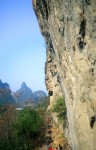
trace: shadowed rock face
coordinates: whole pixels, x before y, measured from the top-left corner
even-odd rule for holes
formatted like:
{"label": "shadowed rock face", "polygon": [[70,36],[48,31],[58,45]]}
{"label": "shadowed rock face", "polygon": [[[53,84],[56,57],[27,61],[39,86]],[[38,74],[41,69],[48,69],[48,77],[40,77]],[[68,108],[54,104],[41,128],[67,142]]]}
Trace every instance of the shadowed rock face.
{"label": "shadowed rock face", "polygon": [[3,105],[10,104],[15,105],[16,101],[15,103],[15,100],[11,94],[11,92],[10,87],[8,83],[3,83],[0,79],[0,105],[2,106]]}
{"label": "shadowed rock face", "polygon": [[[52,91],[51,97],[51,101],[50,106],[54,101],[55,97],[57,97],[62,92],[65,96],[66,106],[70,132],[72,142],[72,146],[74,150],[96,150],[96,141],[95,143],[96,137],[96,97],[96,0],[33,0],[33,4],[38,20],[40,26],[41,32],[44,37],[47,47],[47,58],[45,67],[46,79],[46,84],[48,91]],[[93,116],[95,116],[93,120],[92,119]]]}

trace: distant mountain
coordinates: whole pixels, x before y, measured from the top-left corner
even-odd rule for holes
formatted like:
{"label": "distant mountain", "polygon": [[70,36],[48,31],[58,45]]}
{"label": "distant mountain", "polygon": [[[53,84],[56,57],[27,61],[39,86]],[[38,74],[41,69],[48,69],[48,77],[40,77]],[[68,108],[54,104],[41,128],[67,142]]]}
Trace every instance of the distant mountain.
{"label": "distant mountain", "polygon": [[32,90],[28,87],[27,86],[25,82],[24,81],[21,85],[21,88],[17,90],[14,94],[14,97],[17,102],[24,103],[28,100],[33,101],[34,101],[34,98],[32,94]]}
{"label": "distant mountain", "polygon": [[0,105],[11,104],[15,104],[15,100],[12,95],[11,92],[10,87],[8,83],[2,83],[1,79],[0,82]]}
{"label": "distant mountain", "polygon": [[41,98],[46,97],[46,93],[42,91],[31,92],[33,91],[28,87],[27,86],[25,82],[24,81],[21,85],[21,88],[17,90],[14,94],[14,97],[17,103],[28,104],[26,105],[30,104],[29,105],[37,103]]}

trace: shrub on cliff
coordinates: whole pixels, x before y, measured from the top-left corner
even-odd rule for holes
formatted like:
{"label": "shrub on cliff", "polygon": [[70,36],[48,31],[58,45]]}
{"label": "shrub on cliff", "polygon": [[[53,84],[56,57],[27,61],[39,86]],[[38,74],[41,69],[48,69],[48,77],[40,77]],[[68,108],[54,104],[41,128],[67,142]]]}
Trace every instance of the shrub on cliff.
{"label": "shrub on cliff", "polygon": [[53,106],[53,107],[52,111],[56,113],[57,113],[58,119],[60,121],[66,121],[66,108],[65,104],[64,97],[58,97],[55,102]]}

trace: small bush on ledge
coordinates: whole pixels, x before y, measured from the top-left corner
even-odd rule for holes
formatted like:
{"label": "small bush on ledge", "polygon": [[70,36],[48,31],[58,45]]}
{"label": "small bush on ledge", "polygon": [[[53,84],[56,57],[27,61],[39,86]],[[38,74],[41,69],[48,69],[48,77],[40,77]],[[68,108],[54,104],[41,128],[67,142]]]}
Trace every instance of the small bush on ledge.
{"label": "small bush on ledge", "polygon": [[61,122],[62,121],[66,122],[67,116],[66,108],[65,104],[64,97],[58,97],[53,105],[53,109],[51,110],[56,113],[57,113],[58,120]]}

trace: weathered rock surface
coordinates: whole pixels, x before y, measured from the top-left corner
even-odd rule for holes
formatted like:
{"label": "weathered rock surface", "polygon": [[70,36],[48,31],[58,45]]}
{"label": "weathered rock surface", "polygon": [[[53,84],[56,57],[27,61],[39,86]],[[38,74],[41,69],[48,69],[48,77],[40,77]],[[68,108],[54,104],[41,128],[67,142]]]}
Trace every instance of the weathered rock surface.
{"label": "weathered rock surface", "polygon": [[46,79],[46,85],[50,95],[51,99],[51,105],[55,98],[62,92],[65,96],[69,126],[72,142],[72,146],[74,150],[96,150],[96,141],[95,143],[96,137],[96,0],[33,0],[33,5],[37,16],[41,31],[42,35],[44,36],[47,47],[47,59],[45,67]]}

